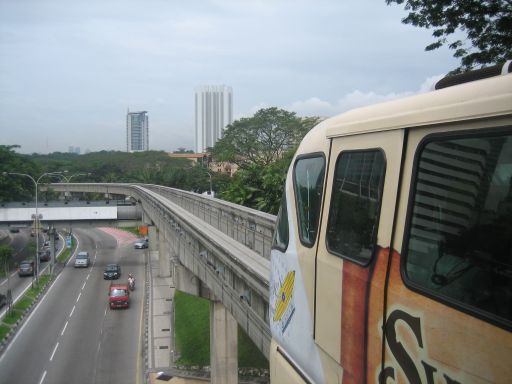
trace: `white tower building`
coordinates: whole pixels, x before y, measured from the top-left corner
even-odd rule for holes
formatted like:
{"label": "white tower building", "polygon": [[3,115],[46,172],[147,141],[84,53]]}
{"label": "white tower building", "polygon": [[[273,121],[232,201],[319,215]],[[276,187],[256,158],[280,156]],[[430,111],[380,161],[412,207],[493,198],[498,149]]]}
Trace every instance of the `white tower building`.
{"label": "white tower building", "polygon": [[232,88],[223,84],[218,86],[201,86],[195,89],[195,129],[196,135],[195,150],[197,154],[203,152],[209,147],[213,147],[217,140],[222,138],[223,132],[227,125],[231,124],[233,120],[233,103]]}
{"label": "white tower building", "polygon": [[133,112],[128,111],[127,116],[127,152],[148,151],[149,149],[148,119],[147,111]]}

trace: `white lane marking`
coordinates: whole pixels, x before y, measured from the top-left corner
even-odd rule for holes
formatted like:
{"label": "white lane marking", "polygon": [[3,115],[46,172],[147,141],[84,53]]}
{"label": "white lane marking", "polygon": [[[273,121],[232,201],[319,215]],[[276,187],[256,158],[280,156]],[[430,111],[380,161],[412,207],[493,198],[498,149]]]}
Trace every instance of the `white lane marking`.
{"label": "white lane marking", "polygon": [[52,361],[55,354],[59,345],[59,342],[56,343],[58,344],[56,344],[52,353],[49,360]]}
{"label": "white lane marking", "polygon": [[107,312],[107,308],[105,308],[104,316],[106,316]]}
{"label": "white lane marking", "polygon": [[44,371],[44,372],[39,382],[39,384],[42,384],[46,376],[47,372],[48,371]]}
{"label": "white lane marking", "polygon": [[[14,337],[8,345],[4,352],[0,355],[0,363],[3,359],[8,353],[7,353],[15,342],[19,336],[25,328],[38,309],[46,299],[47,298],[50,291],[56,284],[57,280],[62,276],[60,273],[59,275],[51,284],[47,292],[37,304],[33,310],[31,312],[27,319],[22,325],[18,332],[15,333]],[[30,283],[27,288],[26,288],[24,292],[27,291],[30,287]]]}
{"label": "white lane marking", "polygon": [[86,278],[86,282],[89,278],[90,276],[90,273],[89,273]]}
{"label": "white lane marking", "polygon": [[68,325],[68,320],[65,324],[65,327],[64,325],[63,329],[61,333],[61,337],[63,335]]}
{"label": "white lane marking", "polygon": [[87,282],[84,282],[84,283],[81,289],[83,290],[85,287]]}
{"label": "white lane marking", "polygon": [[[15,271],[10,275],[9,279],[10,279],[14,278],[15,274],[16,276],[18,272],[16,271]],[[6,284],[8,280],[7,278],[3,280],[0,284],[0,286]]]}
{"label": "white lane marking", "polygon": [[77,298],[76,302],[78,302],[81,296],[81,292],[80,292]]}
{"label": "white lane marking", "polygon": [[69,316],[70,318],[73,314],[75,309],[75,306],[73,306],[72,310]]}

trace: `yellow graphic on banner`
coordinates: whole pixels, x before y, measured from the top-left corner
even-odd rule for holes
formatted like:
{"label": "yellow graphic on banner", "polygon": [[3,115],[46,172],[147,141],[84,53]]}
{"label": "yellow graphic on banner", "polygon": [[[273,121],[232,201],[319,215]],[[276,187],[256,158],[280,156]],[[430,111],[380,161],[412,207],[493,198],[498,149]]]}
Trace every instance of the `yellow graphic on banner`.
{"label": "yellow graphic on banner", "polygon": [[283,315],[289,304],[293,293],[295,273],[295,271],[290,271],[286,276],[282,285],[281,286],[278,297],[276,299],[275,306],[276,310],[272,321],[279,321]]}

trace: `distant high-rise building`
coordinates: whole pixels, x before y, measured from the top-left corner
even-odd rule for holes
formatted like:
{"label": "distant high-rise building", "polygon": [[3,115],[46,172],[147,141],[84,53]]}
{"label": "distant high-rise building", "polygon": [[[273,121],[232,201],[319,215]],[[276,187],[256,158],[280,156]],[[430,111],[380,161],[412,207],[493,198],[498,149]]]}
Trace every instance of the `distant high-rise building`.
{"label": "distant high-rise building", "polygon": [[218,139],[222,138],[225,127],[232,123],[233,115],[233,105],[232,88],[224,85],[218,86],[202,86],[195,89],[195,128],[196,138],[195,149],[196,153],[204,152],[209,147],[213,147]]}
{"label": "distant high-rise building", "polygon": [[148,119],[147,111],[133,112],[128,111],[127,116],[127,152],[148,151],[149,149]]}

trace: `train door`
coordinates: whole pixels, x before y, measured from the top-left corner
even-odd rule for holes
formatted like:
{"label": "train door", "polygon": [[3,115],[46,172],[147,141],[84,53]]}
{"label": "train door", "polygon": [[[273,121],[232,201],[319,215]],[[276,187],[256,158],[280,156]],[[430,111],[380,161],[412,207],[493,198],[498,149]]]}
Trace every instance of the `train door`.
{"label": "train door", "polygon": [[478,122],[467,122],[436,128],[422,128],[410,129],[400,212],[396,227],[396,247],[402,252],[393,256],[388,286],[385,360],[380,383],[510,383],[512,376],[512,253],[512,133],[510,117]]}
{"label": "train door", "polygon": [[315,324],[315,342],[326,354],[324,371],[328,382],[351,383],[376,382],[382,359],[382,324],[385,280],[396,199],[404,130],[390,131],[332,138],[332,144],[327,174],[324,206],[316,261]]}

